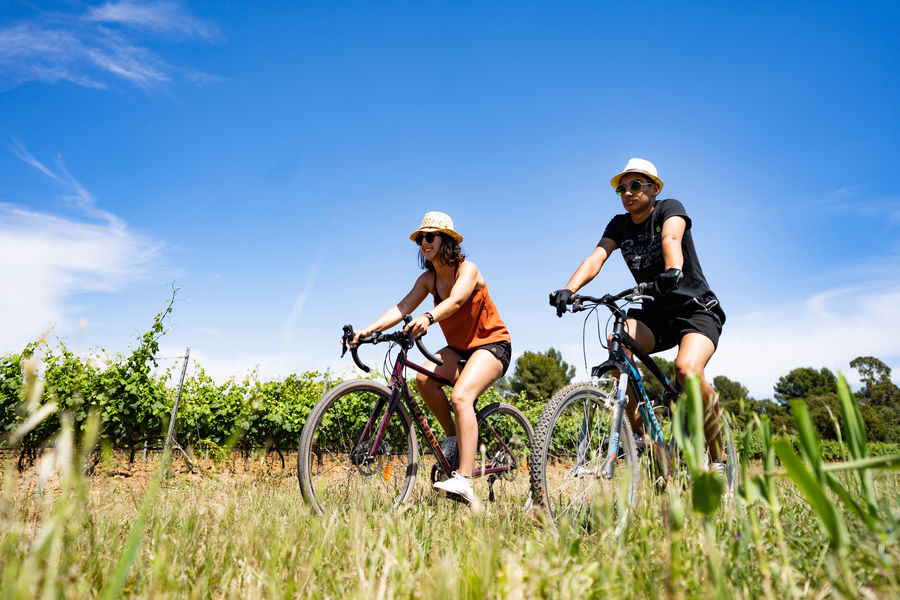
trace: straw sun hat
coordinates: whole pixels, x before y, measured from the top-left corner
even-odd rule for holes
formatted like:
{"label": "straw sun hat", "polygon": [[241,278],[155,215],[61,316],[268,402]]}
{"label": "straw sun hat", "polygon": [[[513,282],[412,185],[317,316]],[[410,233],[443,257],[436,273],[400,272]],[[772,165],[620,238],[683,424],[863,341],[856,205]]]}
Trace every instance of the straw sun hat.
{"label": "straw sun hat", "polygon": [[437,211],[431,211],[426,213],[419,228],[410,235],[410,239],[415,242],[418,235],[424,232],[437,232],[448,235],[454,239],[457,243],[461,243],[464,237],[455,231],[452,219],[445,213]]}
{"label": "straw sun hat", "polygon": [[622,172],[614,176],[609,182],[615,189],[619,184],[621,177],[628,173],[639,173],[648,177],[656,183],[661,191],[663,187],[663,181],[658,175],[657,169],[650,161],[639,158],[631,158]]}

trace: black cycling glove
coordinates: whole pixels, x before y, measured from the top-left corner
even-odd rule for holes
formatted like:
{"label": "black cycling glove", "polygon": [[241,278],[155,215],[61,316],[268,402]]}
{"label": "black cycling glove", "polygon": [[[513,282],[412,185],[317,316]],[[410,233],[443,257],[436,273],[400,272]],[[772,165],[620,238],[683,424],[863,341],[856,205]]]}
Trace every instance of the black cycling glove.
{"label": "black cycling glove", "polygon": [[570,289],[561,289],[554,292],[549,295],[549,301],[550,305],[555,307],[557,312],[557,316],[560,317],[565,313],[570,299],[573,293]]}
{"label": "black cycling glove", "polygon": [[683,278],[683,274],[681,270],[676,268],[670,268],[657,276],[654,281],[659,294],[663,295],[671,292],[676,289]]}

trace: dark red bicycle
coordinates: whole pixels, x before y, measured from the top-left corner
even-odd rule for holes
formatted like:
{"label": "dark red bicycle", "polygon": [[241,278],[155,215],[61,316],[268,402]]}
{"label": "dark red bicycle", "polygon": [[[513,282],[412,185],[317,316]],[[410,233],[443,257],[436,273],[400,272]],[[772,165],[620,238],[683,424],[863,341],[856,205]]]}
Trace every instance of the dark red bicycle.
{"label": "dark red bicycle", "polygon": [[[312,409],[301,434],[298,458],[298,476],[303,497],[317,513],[361,505],[388,505],[399,508],[414,493],[417,476],[427,456],[432,456],[431,483],[449,477],[456,466],[444,454],[419,403],[409,389],[406,378],[407,368],[426,375],[451,388],[454,383],[408,360],[407,353],[414,346],[433,363],[440,365],[442,361],[427,350],[419,339],[401,330],[390,333],[377,332],[360,340],[360,344],[390,343],[384,364],[388,367],[393,349],[397,351],[387,384],[368,379],[349,380],[328,391]],[[520,410],[506,403],[496,402],[476,411],[478,426],[478,440],[474,473],[476,493],[488,501],[509,503],[511,508],[523,509],[529,502],[528,460],[534,433],[531,424]],[[343,356],[355,334],[351,325],[343,327]],[[413,420],[422,434],[427,448],[424,456],[420,451]],[[350,352],[357,366],[365,372],[371,370],[360,359],[355,347]],[[403,322],[412,320],[406,315]]]}

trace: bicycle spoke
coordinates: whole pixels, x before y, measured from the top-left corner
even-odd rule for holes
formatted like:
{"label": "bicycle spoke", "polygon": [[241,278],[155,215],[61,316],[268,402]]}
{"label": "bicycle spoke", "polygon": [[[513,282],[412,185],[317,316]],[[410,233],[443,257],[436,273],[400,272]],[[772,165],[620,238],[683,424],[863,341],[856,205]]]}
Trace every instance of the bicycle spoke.
{"label": "bicycle spoke", "polygon": [[[537,428],[535,448],[538,456],[532,467],[532,488],[537,497],[543,496],[542,501],[555,521],[565,519],[588,527],[604,514],[609,515],[618,530],[623,526],[630,505],[634,500],[639,473],[628,421],[623,422],[613,479],[604,478],[601,470],[610,443],[612,419],[608,392],[589,384],[576,384],[559,391],[546,407]],[[626,479],[626,505],[622,504],[620,497],[623,478]]]}
{"label": "bicycle spoke", "polygon": [[[393,414],[377,448],[373,447],[387,402],[389,391],[382,385],[364,381],[355,381],[343,384],[331,392],[316,405],[303,432],[300,455],[298,459],[298,471],[304,496],[317,512],[347,508],[367,502],[377,505],[397,505],[408,497],[415,479],[414,469],[409,468],[418,458],[408,417],[402,409]],[[374,420],[366,439],[360,438],[371,416]],[[382,407],[379,414],[371,415],[376,404]]]}
{"label": "bicycle spoke", "polygon": [[476,480],[476,492],[481,494],[486,500],[509,504],[511,509],[521,509],[529,499],[530,493],[527,470],[533,439],[533,430],[527,419],[518,409],[506,404],[493,404],[479,411],[479,439],[476,454],[475,474],[482,473],[488,470],[496,471],[484,475]]}

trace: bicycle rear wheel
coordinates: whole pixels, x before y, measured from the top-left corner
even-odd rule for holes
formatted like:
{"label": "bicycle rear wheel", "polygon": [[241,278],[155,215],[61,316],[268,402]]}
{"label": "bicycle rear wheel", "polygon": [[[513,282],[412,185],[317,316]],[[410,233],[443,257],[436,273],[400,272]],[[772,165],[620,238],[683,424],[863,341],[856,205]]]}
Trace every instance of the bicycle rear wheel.
{"label": "bicycle rear wheel", "polygon": [[615,401],[615,381],[609,390],[589,381],[570,385],[557,392],[544,409],[536,429],[533,459],[530,464],[532,498],[548,512],[554,522],[568,521],[573,524],[590,528],[605,521],[614,527],[617,534],[623,531],[631,508],[636,501],[640,472],[632,431],[627,418],[623,418],[613,478],[609,480],[601,474],[601,467],[607,456],[612,426],[612,408]]}
{"label": "bicycle rear wheel", "polygon": [[518,510],[524,507],[529,499],[530,489],[527,471],[534,437],[533,428],[525,415],[518,409],[511,405],[503,403],[494,403],[478,411],[478,444],[476,448],[475,475],[480,474],[487,483],[487,499],[511,510]]}
{"label": "bicycle rear wheel", "polygon": [[[364,504],[399,506],[407,499],[414,487],[418,457],[417,442],[410,418],[404,406],[400,404],[390,420],[385,434],[374,455],[368,458],[377,433],[377,429],[388,405],[391,392],[384,384],[368,380],[352,380],[331,389],[313,408],[302,431],[298,455],[298,477],[303,497],[317,514]],[[363,432],[370,421],[371,426],[363,439]]]}

